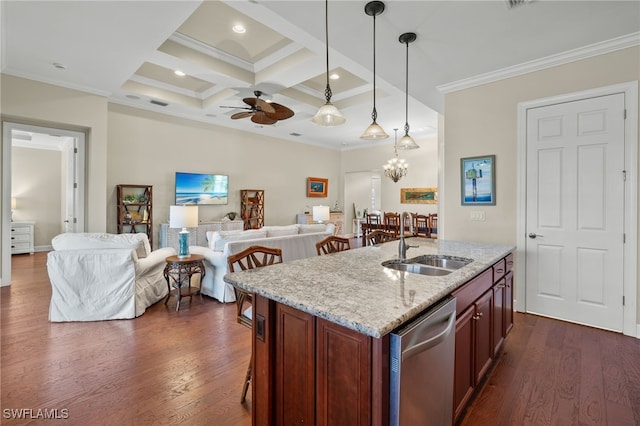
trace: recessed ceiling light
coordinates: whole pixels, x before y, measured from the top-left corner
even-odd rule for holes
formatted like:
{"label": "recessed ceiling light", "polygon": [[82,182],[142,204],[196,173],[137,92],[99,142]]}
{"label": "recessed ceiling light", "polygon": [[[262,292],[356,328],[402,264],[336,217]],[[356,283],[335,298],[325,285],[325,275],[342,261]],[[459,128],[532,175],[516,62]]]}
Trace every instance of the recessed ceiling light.
{"label": "recessed ceiling light", "polygon": [[340,75],[336,73],[332,73],[330,76],[330,79],[335,80],[339,79],[340,77]]}
{"label": "recessed ceiling light", "polygon": [[174,73],[176,75],[182,77],[186,75],[186,73],[180,70],[175,70]]}
{"label": "recessed ceiling light", "polygon": [[139,100],[141,98],[135,95],[126,95],[127,98],[135,100]]}
{"label": "recessed ceiling light", "polygon": [[55,62],[52,64],[55,68],[65,70],[66,68],[67,67],[63,64],[56,62]]}
{"label": "recessed ceiling light", "polygon": [[235,33],[242,34],[246,32],[246,28],[241,24],[237,24],[233,26],[232,29]]}

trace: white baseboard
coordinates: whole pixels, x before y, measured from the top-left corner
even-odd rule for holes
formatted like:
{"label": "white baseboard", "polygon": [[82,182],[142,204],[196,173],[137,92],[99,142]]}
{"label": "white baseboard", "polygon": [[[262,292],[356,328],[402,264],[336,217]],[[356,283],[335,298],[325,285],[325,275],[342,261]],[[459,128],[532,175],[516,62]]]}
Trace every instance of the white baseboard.
{"label": "white baseboard", "polygon": [[52,251],[53,249],[51,245],[46,245],[42,246],[35,246],[34,249],[35,252],[45,252]]}

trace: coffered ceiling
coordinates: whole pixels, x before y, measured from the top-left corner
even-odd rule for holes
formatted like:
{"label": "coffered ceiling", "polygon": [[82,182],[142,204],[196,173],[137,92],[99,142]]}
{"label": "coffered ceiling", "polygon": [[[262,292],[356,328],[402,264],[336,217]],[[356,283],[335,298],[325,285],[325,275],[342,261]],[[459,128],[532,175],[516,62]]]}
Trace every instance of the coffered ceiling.
{"label": "coffered ceiling", "polygon": [[[332,80],[333,102],[347,118],[346,125],[324,128],[311,123],[311,118],[323,103],[326,81],[325,2],[316,0],[142,1],[2,1],[2,72],[106,96],[112,102],[265,135],[338,149],[349,149],[373,144],[358,137],[370,123],[373,98],[373,19],[364,12],[365,1],[329,1],[329,67],[340,79]],[[405,120],[405,76],[406,46],[398,41],[399,34],[409,31],[417,33],[417,41],[409,45],[409,97],[408,120],[416,141],[436,134],[438,113],[444,113],[443,92],[499,79],[559,63],[638,44],[640,25],[640,1],[532,1],[510,9],[505,1],[390,1],[376,20],[376,101],[378,121],[392,137],[380,143],[393,144],[393,128],[402,130]],[[233,120],[231,116],[246,107],[243,98],[253,98],[255,89],[264,92],[263,99],[289,107],[296,115],[271,125],[255,124],[248,118]],[[246,32],[237,34],[232,27],[242,25]],[[185,73],[184,77],[175,74],[176,69]]]}

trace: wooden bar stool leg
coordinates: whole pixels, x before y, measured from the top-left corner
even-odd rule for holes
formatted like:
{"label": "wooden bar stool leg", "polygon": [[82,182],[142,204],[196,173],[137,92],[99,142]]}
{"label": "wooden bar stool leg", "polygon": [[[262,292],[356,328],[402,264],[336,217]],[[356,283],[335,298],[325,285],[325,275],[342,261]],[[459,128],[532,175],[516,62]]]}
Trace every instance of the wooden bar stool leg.
{"label": "wooden bar stool leg", "polygon": [[239,402],[243,403],[245,402],[248,389],[251,382],[252,372],[252,359],[250,359],[246,374],[242,392],[241,401]]}

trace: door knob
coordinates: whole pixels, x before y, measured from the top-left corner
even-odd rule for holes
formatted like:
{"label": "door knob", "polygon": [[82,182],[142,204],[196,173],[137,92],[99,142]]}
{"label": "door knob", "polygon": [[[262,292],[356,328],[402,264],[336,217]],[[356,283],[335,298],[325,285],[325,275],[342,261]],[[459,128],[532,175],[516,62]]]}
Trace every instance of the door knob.
{"label": "door knob", "polygon": [[538,237],[544,237],[544,236],[539,234],[533,233],[529,233],[529,238],[534,239]]}

